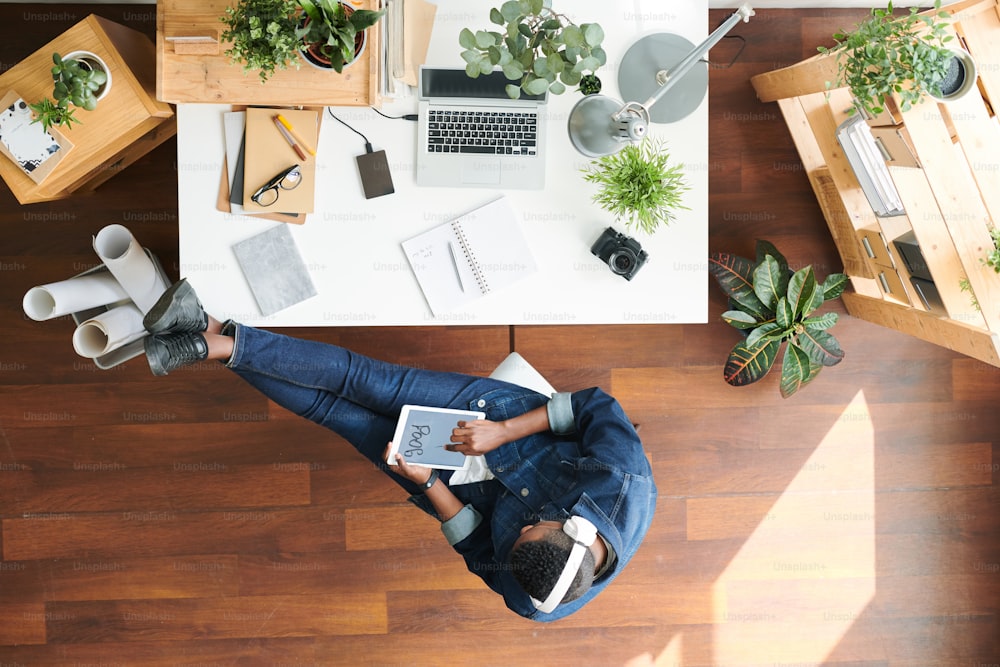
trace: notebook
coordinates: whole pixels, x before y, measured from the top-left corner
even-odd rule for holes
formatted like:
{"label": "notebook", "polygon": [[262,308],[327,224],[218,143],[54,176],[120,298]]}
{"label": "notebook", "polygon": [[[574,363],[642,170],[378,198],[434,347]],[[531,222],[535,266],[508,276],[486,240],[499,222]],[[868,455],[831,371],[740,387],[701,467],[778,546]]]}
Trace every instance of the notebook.
{"label": "notebook", "polygon": [[[316,149],[319,129],[319,113],[314,110],[277,109],[251,107],[246,110],[244,181],[242,206],[247,213],[273,212],[292,213],[309,213],[313,211],[316,180],[316,158],[307,153],[304,160],[298,156],[273,121],[273,117],[279,113],[294,127],[294,135],[308,146]],[[294,190],[280,190],[278,200],[271,206],[260,206],[251,200],[251,196],[261,187],[282,171],[296,164],[300,165],[302,181]]]}
{"label": "notebook", "polygon": [[452,452],[443,447],[451,441],[452,431],[460,421],[472,421],[486,418],[484,412],[409,405],[404,404],[386,461],[391,465],[396,465],[396,453],[400,452],[407,463],[442,469],[459,470],[465,468],[471,459],[460,452]]}
{"label": "notebook", "polygon": [[472,302],[491,293],[504,288],[536,272],[538,268],[515,212],[507,198],[502,196],[458,218],[432,228],[402,243],[402,247],[432,312],[436,316]]}
{"label": "notebook", "polygon": [[262,314],[268,316],[318,294],[287,225],[280,224],[261,233],[234,244],[232,248]]}
{"label": "notebook", "polygon": [[34,122],[33,114],[26,101],[14,91],[10,91],[0,99],[0,153],[10,158],[27,175],[36,183],[41,183],[72,147],[72,143],[54,127],[46,131],[40,122]]}
{"label": "notebook", "polygon": [[464,70],[421,67],[418,87],[419,113],[417,152],[417,184],[421,186],[446,186],[493,187],[507,189],[542,189],[545,181],[546,93],[535,95],[524,93],[515,101],[507,95],[506,86],[511,83],[500,70],[471,79]]}

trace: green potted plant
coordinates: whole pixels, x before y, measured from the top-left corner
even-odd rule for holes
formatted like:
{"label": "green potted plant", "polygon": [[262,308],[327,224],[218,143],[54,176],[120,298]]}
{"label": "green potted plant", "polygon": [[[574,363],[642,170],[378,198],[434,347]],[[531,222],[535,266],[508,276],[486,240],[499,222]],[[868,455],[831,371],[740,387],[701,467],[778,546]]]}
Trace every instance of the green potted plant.
{"label": "green potted plant", "polygon": [[841,273],[831,274],[820,283],[810,265],[792,272],[786,260],[772,244],[766,241],[757,241],[755,260],[724,253],[713,253],[709,260],[709,271],[729,300],[730,308],[721,316],[728,324],[746,333],[746,337],[732,348],[724,369],[725,381],[734,386],[743,386],[760,380],[771,370],[784,343],[788,343],[783,357],[780,384],[781,395],[787,398],[816,377],[824,366],[832,366],[842,362],[844,354],[838,342],[828,331],[838,320],[837,313],[815,314],[826,301],[840,297],[847,284],[847,276]]}
{"label": "green potted plant", "polygon": [[308,62],[322,68],[330,68],[339,73],[364,51],[366,29],[376,24],[383,14],[384,10],[375,11],[354,8],[336,0],[299,0],[306,17],[304,23],[296,32],[304,46],[302,53]]}
{"label": "green potted plant", "polygon": [[225,13],[220,19],[226,26],[221,38],[232,43],[225,53],[232,61],[242,63],[245,73],[256,69],[263,84],[279,69],[285,69],[290,65],[298,66],[298,50],[301,44],[296,32],[300,11],[298,2],[291,0],[238,0],[236,4],[226,8]]}
{"label": "green potted plant", "polygon": [[[606,63],[607,58],[602,46],[604,31],[598,23],[575,24],[564,15],[553,11],[546,0],[509,0],[490,12],[491,23],[501,26],[501,31],[483,30],[473,32],[467,28],[460,31],[459,42],[463,49],[462,57],[466,63],[466,72],[472,79],[500,67],[508,80],[519,82],[506,87],[508,95],[516,100],[524,92],[531,95],[540,95],[547,90],[554,94],[562,94],[568,86],[575,86]],[[589,78],[587,88],[596,85]]]}
{"label": "green potted plant", "polygon": [[667,225],[675,219],[677,209],[688,209],[681,203],[683,194],[690,189],[683,177],[683,164],[670,164],[670,157],[662,143],[647,136],[640,142],[627,144],[618,152],[592,160],[584,170],[584,179],[599,186],[598,192],[593,196],[594,201],[628,226],[638,228],[651,235],[661,224]]}
{"label": "green potted plant", "polygon": [[[898,95],[902,112],[921,101],[925,93],[942,100],[957,96],[971,89],[975,81],[975,65],[968,53],[946,47],[954,37],[947,32],[949,13],[941,11],[933,15],[923,15],[913,6],[907,14],[897,17],[893,16],[893,7],[890,1],[885,9],[872,9],[869,18],[856,26],[854,31],[840,31],[832,36],[837,44],[833,47],[818,47],[820,52],[837,58],[838,72],[837,85],[847,86],[861,108],[873,116],[883,113],[885,96],[894,94]],[[938,0],[933,8],[941,8]]]}
{"label": "green potted plant", "polygon": [[29,106],[36,114],[35,122],[40,122],[46,130],[54,126],[65,126],[71,129],[73,122],[80,122],[74,115],[74,108],[79,107],[91,112],[96,108],[99,100],[105,96],[109,90],[111,81],[108,66],[95,54],[83,51],[75,51],[64,57],[57,52],[52,54],[53,64],[51,71],[53,82],[53,99],[46,98]]}

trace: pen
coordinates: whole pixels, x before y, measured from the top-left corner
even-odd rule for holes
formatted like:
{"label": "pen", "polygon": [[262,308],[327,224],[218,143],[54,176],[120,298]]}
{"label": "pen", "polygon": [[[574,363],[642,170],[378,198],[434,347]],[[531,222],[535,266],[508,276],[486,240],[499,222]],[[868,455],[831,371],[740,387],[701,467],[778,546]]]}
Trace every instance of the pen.
{"label": "pen", "polygon": [[458,264],[457,256],[456,256],[453,244],[449,241],[448,246],[449,252],[452,262],[454,268],[458,279],[459,284],[463,292],[466,292],[465,287]]}
{"label": "pen", "polygon": [[305,160],[307,159],[305,154],[291,135],[282,125],[279,120],[279,116],[274,116],[273,120],[278,130],[300,158],[300,159]]}
{"label": "pen", "polygon": [[288,120],[283,117],[283,115],[279,114],[275,117],[293,136],[300,145],[304,147],[307,152],[314,156],[316,155],[315,149],[313,149],[300,138]]}

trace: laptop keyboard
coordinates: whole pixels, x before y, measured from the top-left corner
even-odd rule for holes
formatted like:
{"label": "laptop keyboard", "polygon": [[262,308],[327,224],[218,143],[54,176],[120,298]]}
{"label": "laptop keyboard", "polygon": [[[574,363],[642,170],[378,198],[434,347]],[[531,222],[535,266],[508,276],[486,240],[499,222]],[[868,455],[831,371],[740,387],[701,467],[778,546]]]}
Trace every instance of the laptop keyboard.
{"label": "laptop keyboard", "polygon": [[428,111],[428,140],[427,151],[435,153],[465,153],[532,156],[537,154],[537,113],[528,111],[522,112],[508,112],[441,110]]}

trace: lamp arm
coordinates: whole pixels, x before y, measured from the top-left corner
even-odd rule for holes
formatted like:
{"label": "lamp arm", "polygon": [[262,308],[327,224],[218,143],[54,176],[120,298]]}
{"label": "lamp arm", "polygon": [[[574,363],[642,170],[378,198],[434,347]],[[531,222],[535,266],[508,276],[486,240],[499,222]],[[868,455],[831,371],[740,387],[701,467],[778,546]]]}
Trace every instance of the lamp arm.
{"label": "lamp arm", "polygon": [[670,88],[678,81],[713,47],[740,21],[746,22],[756,13],[748,3],[744,3],[714,31],[710,34],[706,40],[696,47],[670,71],[660,72],[666,77],[663,83],[642,106],[648,109],[661,99]]}

